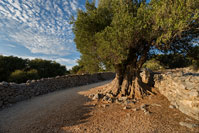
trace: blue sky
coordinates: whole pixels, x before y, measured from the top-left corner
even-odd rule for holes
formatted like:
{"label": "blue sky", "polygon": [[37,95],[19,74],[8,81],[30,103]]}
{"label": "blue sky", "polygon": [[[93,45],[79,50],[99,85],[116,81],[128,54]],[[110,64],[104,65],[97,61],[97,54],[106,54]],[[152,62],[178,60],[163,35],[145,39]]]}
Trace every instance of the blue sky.
{"label": "blue sky", "polygon": [[[17,56],[23,58],[30,58],[28,59],[40,58],[49,60],[53,60],[62,64],[66,66],[68,70],[78,63],[75,62],[80,58],[80,53],[76,49],[74,41],[73,42],[74,36],[72,32],[72,25],[69,25],[70,17],[76,15],[78,9],[85,9],[85,0],[0,0],[0,55],[11,56],[9,55]],[[97,6],[98,0],[96,0],[96,4]]]}
{"label": "blue sky", "polygon": [[84,9],[86,0],[0,0],[0,54],[8,56],[11,55],[30,59],[39,58],[56,61],[64,65],[69,69],[76,64],[76,60],[79,59],[80,53],[76,49],[75,45],[73,41],[74,35],[72,32],[72,27],[69,23],[70,16],[75,16],[77,9]]}

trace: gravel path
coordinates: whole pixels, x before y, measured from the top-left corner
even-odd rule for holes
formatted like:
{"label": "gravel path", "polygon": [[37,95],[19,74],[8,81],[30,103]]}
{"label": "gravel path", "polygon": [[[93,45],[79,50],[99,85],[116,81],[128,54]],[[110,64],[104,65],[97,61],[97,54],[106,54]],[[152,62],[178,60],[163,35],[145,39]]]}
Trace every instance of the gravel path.
{"label": "gravel path", "polygon": [[[199,124],[199,121],[193,119],[182,113],[178,110],[169,108],[170,103],[165,97],[159,94],[150,96],[138,101],[134,104],[132,103],[128,105],[132,108],[128,109],[125,109],[126,104],[120,104],[114,103],[110,104],[102,101],[90,100],[87,96],[95,93],[103,89],[103,85],[111,81],[102,82],[89,85],[62,90],[51,93],[31,99],[26,101],[20,102],[9,108],[0,111],[0,133],[199,133],[199,127],[190,129],[185,126],[180,125],[180,123]],[[141,109],[139,109],[143,104],[148,104],[147,110],[151,113],[147,114]],[[137,112],[133,109],[138,109]]]}
{"label": "gravel path", "polygon": [[[11,133],[15,133],[46,132],[57,132],[59,131],[59,127],[62,126],[65,121],[70,121],[70,120],[74,122],[73,117],[79,113],[84,113],[84,112],[76,112],[83,108],[85,103],[89,100],[88,98],[78,93],[81,91],[84,91],[98,86],[103,85],[109,82],[110,81],[104,81],[106,82],[102,82],[89,85],[62,90],[51,93],[41,96],[25,101],[20,102],[9,108],[3,109],[5,110],[0,111],[0,133],[7,133],[7,132]],[[88,112],[88,107],[83,111]]]}

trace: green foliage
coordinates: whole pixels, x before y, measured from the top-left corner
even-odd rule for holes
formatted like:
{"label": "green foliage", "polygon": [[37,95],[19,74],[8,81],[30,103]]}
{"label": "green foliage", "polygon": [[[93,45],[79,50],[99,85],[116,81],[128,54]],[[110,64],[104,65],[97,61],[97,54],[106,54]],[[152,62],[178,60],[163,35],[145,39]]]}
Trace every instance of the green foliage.
{"label": "green foliage", "polygon": [[[151,55],[150,50],[155,48],[160,50],[167,51],[173,49],[183,49],[190,40],[199,35],[199,27],[198,23],[199,19],[199,0],[190,0],[186,1],[182,0],[152,0],[148,3],[144,0],[100,0],[97,8],[94,4],[87,1],[86,6],[86,11],[80,10],[78,12],[77,18],[74,22],[73,31],[75,35],[75,42],[78,50],[81,52],[84,66],[88,66],[88,68],[93,68],[87,65],[96,63],[97,63],[99,67],[93,67],[98,70],[99,70],[101,64],[114,67],[121,64],[125,68],[128,64],[134,68],[140,68],[146,60],[148,55]],[[88,64],[85,62],[89,60]]]}
{"label": "green foliage", "polygon": [[[177,68],[189,67],[189,66],[194,70],[199,70],[199,64],[198,55],[197,51],[196,53],[194,52],[198,50],[196,49],[191,53],[186,54],[188,55],[178,54],[168,54],[154,55],[142,66],[148,68],[149,68],[153,70],[160,70],[162,68],[170,69]],[[189,52],[191,52],[190,50]]]}
{"label": "green foliage", "polygon": [[28,80],[39,79],[39,75],[37,70],[36,69],[32,69],[26,72],[26,77]]}
{"label": "green foliage", "polygon": [[36,69],[38,72],[39,78],[56,77],[54,76],[60,75],[60,76],[65,74],[66,72],[66,68],[55,62],[47,60],[38,59],[34,59],[34,60],[29,61],[29,69]]}
{"label": "green foliage", "polygon": [[156,55],[155,58],[157,61],[161,62],[162,65],[166,67],[165,68],[173,69],[174,68],[181,68],[190,66],[192,62],[189,58],[188,60],[188,57],[181,54],[162,54],[160,55]]}
{"label": "green foliage", "polygon": [[80,74],[81,72],[84,73],[83,70],[83,66],[77,65],[75,65],[75,67],[74,65],[70,71],[71,74]]}
{"label": "green foliage", "polygon": [[82,57],[78,60],[78,65],[82,67],[81,70],[82,72],[87,73],[94,73],[98,72],[111,71],[113,70],[113,67],[109,64],[105,64],[102,62],[97,61],[99,60],[92,60],[94,59],[89,57],[91,56],[85,55],[84,56],[80,56]]}
{"label": "green foliage", "polygon": [[99,66],[97,61],[93,60],[93,58],[91,58],[88,56],[82,56],[80,60],[78,60],[78,65],[83,67],[80,69],[80,70],[85,73],[93,73],[101,71],[100,68],[100,66]]}
{"label": "green foliage", "polygon": [[191,67],[194,71],[198,71],[199,69],[199,60],[192,60],[192,64]]}
{"label": "green foliage", "polygon": [[162,70],[166,68],[160,63],[161,62],[157,60],[153,58],[154,59],[149,60],[145,63],[143,64],[143,68],[148,68],[154,71],[157,70]]}
{"label": "green foliage", "polygon": [[[190,48],[189,47],[187,54],[188,57],[193,60],[199,60],[199,46],[195,46]],[[198,41],[199,41],[199,40],[198,39]]]}
{"label": "green foliage", "polygon": [[196,71],[198,71],[199,69],[199,46],[193,46],[195,47],[191,47],[189,50],[187,55],[188,57],[192,62],[191,61],[192,65],[191,63],[191,68]]}
{"label": "green foliage", "polygon": [[12,82],[21,83],[26,82],[28,80],[33,80],[34,79],[35,80],[39,78],[39,76],[37,70],[33,69],[28,71],[27,72],[22,70],[16,70],[10,74],[9,79],[8,81]]}
{"label": "green foliage", "polygon": [[8,81],[15,82],[19,83],[24,82],[27,80],[43,78],[50,77],[54,77],[58,75],[62,75],[70,73],[67,71],[65,66],[61,66],[60,64],[53,61],[38,59],[32,60],[22,59],[17,57],[9,56],[1,56],[0,54],[0,82],[3,81]]}
{"label": "green foliage", "polygon": [[148,68],[152,70],[156,70],[167,69],[179,68],[188,67],[190,66],[193,70],[199,70],[199,66],[198,53],[194,51],[197,51],[197,49],[194,50],[186,55],[180,54],[166,54],[154,55],[142,66]]}
{"label": "green foliage", "polygon": [[11,56],[1,56],[0,54],[0,81],[7,81],[9,77],[10,74],[14,71],[18,69],[24,69],[27,65],[27,60],[24,60],[20,58]]}
{"label": "green foliage", "polygon": [[26,82],[27,78],[26,76],[26,72],[25,72],[22,70],[14,70],[16,71],[12,72],[9,78],[10,83],[11,82],[14,82],[19,83]]}

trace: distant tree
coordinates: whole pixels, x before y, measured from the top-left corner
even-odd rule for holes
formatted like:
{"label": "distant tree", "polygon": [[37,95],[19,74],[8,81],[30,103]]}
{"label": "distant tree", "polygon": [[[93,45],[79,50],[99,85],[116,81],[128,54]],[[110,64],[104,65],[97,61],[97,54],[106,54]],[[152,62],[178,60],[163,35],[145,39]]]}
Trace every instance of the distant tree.
{"label": "distant tree", "polygon": [[191,65],[194,70],[199,70],[199,46],[198,45],[193,47],[192,47],[188,50],[187,54],[188,53],[187,55],[188,57],[192,62],[192,64]]}
{"label": "distant tree", "polygon": [[10,56],[1,56],[0,54],[0,82],[3,81],[8,81],[15,82],[19,83],[24,82],[27,80],[42,78],[50,77],[54,77],[58,75],[62,75],[69,74],[69,71],[67,71],[66,67],[61,65],[60,64],[53,61],[38,59],[32,60],[24,59],[16,57]]}
{"label": "distant tree", "polygon": [[29,63],[29,69],[36,69],[38,72],[39,77],[42,78],[53,77],[59,75],[61,76],[62,75],[66,74],[67,71],[65,66],[61,66],[61,65],[55,62],[47,60],[39,59],[33,59],[35,60],[31,60]]}
{"label": "distant tree", "polygon": [[94,73],[98,72],[103,71],[103,69],[100,65],[98,61],[94,60],[92,60],[94,59],[89,57],[91,56],[88,56],[84,55],[86,56],[81,56],[81,57],[78,61],[78,65],[81,66],[82,66],[82,70],[87,73]]}
{"label": "distant tree", "polygon": [[151,50],[171,51],[179,52],[191,45],[189,42],[195,37],[199,36],[199,0],[152,0],[148,3],[144,0],[100,0],[97,8],[94,2],[90,3],[87,0],[86,7],[86,11],[80,9],[78,12],[77,18],[74,22],[73,31],[75,35],[75,42],[78,50],[79,50],[83,57],[95,62],[100,62],[103,64],[108,64],[114,66],[116,74],[116,78],[112,82],[108,91],[112,91],[115,96],[126,96],[137,99],[145,96],[151,93],[149,88],[141,81],[140,73],[140,69],[146,61],[148,56],[151,54]]}
{"label": "distant tree", "polygon": [[9,56],[1,56],[0,54],[0,81],[7,81],[11,73],[16,70],[20,69],[24,69],[27,65],[27,60],[22,59],[17,57]]}
{"label": "distant tree", "polygon": [[75,67],[74,65],[70,71],[70,74],[76,74],[85,73],[83,69],[83,66],[77,65],[75,65]]}
{"label": "distant tree", "polygon": [[[199,46],[198,45],[193,47],[192,48],[191,46],[187,52],[187,56],[193,60],[198,60],[199,62]],[[199,41],[199,40],[198,39],[198,41]]]}
{"label": "distant tree", "polygon": [[166,68],[172,69],[175,68],[180,68],[187,67],[191,65],[191,60],[187,58],[189,57],[187,55],[179,54],[160,54],[162,55],[157,55],[154,57],[157,61],[161,62],[162,65]]}

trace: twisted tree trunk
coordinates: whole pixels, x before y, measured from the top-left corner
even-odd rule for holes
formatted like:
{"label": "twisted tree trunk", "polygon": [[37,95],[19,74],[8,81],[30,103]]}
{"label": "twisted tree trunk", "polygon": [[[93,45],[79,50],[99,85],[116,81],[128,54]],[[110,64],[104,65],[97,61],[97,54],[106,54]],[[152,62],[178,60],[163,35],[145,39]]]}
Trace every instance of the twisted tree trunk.
{"label": "twisted tree trunk", "polygon": [[115,79],[109,84],[108,88],[106,88],[106,92],[110,92],[111,91],[115,97],[120,97],[125,96],[129,98],[136,99],[141,99],[145,96],[150,95],[148,94],[153,94],[151,91],[151,87],[146,84],[147,83],[142,82],[142,79],[140,75],[140,70],[142,66],[146,61],[147,57],[150,47],[151,42],[148,42],[143,39],[139,40],[138,39],[138,44],[141,44],[136,46],[139,46],[135,48],[131,47],[129,50],[129,53],[127,59],[119,64],[115,65],[115,69],[116,75]]}
{"label": "twisted tree trunk", "polygon": [[131,65],[126,66],[118,65],[116,68],[116,76],[114,80],[109,84],[105,91],[106,92],[110,92],[116,97],[120,97],[125,96],[131,99],[141,99],[146,96],[154,93],[151,92],[150,85],[149,87],[146,83],[142,82],[142,79],[140,75],[140,69],[137,68],[137,69]]}

